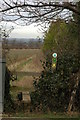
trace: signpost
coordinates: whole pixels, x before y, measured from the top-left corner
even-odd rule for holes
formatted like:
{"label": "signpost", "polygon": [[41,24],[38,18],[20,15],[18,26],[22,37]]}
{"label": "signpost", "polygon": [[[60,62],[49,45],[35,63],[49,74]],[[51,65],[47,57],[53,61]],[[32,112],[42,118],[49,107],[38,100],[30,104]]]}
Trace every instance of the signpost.
{"label": "signpost", "polygon": [[6,62],[4,58],[3,60],[2,53],[2,45],[1,32],[1,28],[0,31],[0,118],[3,112],[4,102],[4,97],[5,83],[5,64]]}
{"label": "signpost", "polygon": [[3,112],[4,102],[4,97],[5,83],[5,62],[6,64],[5,59],[1,59],[0,57],[0,114],[4,113]]}
{"label": "signpost", "polygon": [[56,68],[57,58],[57,53],[53,53],[52,56],[52,68],[55,69]]}

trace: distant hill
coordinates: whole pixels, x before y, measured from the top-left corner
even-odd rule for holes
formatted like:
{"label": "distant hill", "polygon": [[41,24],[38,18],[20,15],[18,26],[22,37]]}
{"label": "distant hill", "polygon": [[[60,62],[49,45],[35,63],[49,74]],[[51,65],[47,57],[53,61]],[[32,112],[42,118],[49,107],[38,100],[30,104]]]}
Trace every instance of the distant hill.
{"label": "distant hill", "polygon": [[36,38],[7,38],[6,41],[3,41],[3,48],[7,48],[7,47],[11,49],[25,49],[23,48],[28,49],[38,49],[42,47],[43,43],[43,39],[41,38],[37,39],[39,38],[34,39]]}
{"label": "distant hill", "polygon": [[31,41],[34,42],[39,41],[43,42],[43,39],[41,38],[7,38],[8,42],[16,41],[19,42],[23,42],[21,43],[25,42],[26,42],[26,43]]}

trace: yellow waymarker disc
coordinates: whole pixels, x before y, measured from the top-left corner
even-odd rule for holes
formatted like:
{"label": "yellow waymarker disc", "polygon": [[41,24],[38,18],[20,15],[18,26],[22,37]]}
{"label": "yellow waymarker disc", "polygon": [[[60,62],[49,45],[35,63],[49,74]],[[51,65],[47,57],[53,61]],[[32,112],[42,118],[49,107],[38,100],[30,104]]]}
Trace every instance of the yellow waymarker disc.
{"label": "yellow waymarker disc", "polygon": [[52,67],[56,67],[56,64],[52,64]]}

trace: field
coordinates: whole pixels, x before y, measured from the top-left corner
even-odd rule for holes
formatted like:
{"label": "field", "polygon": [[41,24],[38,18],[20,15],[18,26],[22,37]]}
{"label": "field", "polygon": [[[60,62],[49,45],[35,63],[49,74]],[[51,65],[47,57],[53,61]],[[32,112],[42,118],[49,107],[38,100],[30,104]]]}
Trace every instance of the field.
{"label": "field", "polygon": [[7,57],[7,65],[9,69],[13,74],[14,72],[14,75],[17,75],[17,80],[12,82],[11,83],[11,93],[14,99],[16,99],[17,94],[21,91],[24,92],[26,91],[27,93],[27,91],[30,92],[33,90],[33,77],[38,77],[42,70],[43,70],[40,60],[41,60],[45,59],[43,58],[43,54],[41,50],[39,49],[11,49],[8,54]]}
{"label": "field", "polygon": [[[14,75],[17,75],[17,80],[11,82],[11,91],[10,91],[12,96],[14,100],[17,100],[17,94],[20,92],[26,93],[30,93],[30,92],[34,90],[33,85],[34,76],[35,77],[39,77],[40,74],[43,69],[40,61],[41,60],[43,61],[44,60],[44,56],[41,50],[39,49],[11,49],[8,54],[7,57],[7,65],[9,69],[13,74],[14,72]],[[35,114],[34,112],[30,113],[29,110],[27,113],[21,106],[21,111],[19,112],[13,113],[8,115],[12,117],[16,116],[14,117],[19,117],[25,119],[22,117],[27,117],[27,119],[30,118],[39,118],[43,119],[46,118],[48,119],[53,118],[51,119],[55,118],[57,120],[61,118],[65,119],[66,117],[66,120],[71,118],[72,119],[77,119],[79,117],[80,119],[80,114],[73,114],[75,113],[68,115],[66,114],[68,113],[64,113],[56,114],[56,112],[52,113],[37,113]],[[29,99],[29,94],[26,97],[26,99]]]}

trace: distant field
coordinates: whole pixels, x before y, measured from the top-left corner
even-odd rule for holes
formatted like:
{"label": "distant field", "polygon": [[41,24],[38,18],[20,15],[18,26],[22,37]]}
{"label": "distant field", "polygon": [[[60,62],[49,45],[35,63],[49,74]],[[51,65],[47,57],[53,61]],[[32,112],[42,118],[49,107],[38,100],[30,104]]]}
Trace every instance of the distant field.
{"label": "distant field", "polygon": [[9,65],[18,61],[20,61],[27,58],[31,57],[33,55],[37,55],[41,57],[42,59],[42,51],[39,49],[11,49],[8,54],[7,57],[7,62]]}
{"label": "distant field", "polygon": [[41,72],[42,68],[42,66],[40,60],[43,60],[43,54],[41,50],[39,49],[13,49],[11,50],[10,50],[7,56],[7,63],[8,67],[10,70],[11,71],[16,71],[21,72],[19,71],[26,72]]}
{"label": "distant field", "polygon": [[[11,49],[8,54],[7,57],[7,63],[9,70],[14,72],[17,73],[17,80],[13,82],[11,82],[11,93],[13,96],[15,98],[18,92],[23,91],[29,91],[29,92],[33,90],[33,75],[34,77],[37,73],[38,76],[36,77],[40,76],[38,74],[39,72],[40,74],[43,69],[40,61],[41,60],[43,60],[44,59],[42,51],[39,49]],[[31,76],[30,74],[31,72]]]}

